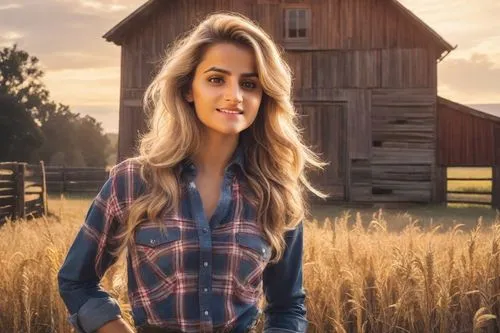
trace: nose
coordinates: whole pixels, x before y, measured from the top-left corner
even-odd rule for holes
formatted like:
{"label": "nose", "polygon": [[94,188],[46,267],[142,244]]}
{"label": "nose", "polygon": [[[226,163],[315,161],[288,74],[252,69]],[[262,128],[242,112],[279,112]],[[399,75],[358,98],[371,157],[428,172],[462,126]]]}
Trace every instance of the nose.
{"label": "nose", "polygon": [[237,102],[237,103],[242,102],[242,92],[241,88],[238,83],[228,83],[226,89],[224,92],[224,98],[226,101],[230,101]]}

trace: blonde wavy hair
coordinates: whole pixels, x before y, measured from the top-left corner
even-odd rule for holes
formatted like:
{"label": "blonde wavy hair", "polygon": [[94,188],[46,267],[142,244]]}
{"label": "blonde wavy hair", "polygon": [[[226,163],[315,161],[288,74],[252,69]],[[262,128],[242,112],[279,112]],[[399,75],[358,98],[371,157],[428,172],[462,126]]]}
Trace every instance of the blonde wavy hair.
{"label": "blonde wavy hair", "polygon": [[254,123],[240,134],[240,142],[243,146],[245,157],[244,173],[257,213],[257,219],[273,249],[273,262],[280,259],[284,251],[284,232],[295,227],[304,219],[307,209],[305,189],[324,199],[326,195],[314,188],[309,182],[304,171],[309,167],[323,168],[325,164],[303,143],[296,111],[291,100],[292,84],[291,70],[270,36],[249,19],[237,13],[219,12],[210,15],[185,35],[176,41],[166,54],[160,70],[146,90],[144,97],[145,112],[149,115],[148,130],[139,140],[139,154],[134,159],[140,162],[142,176],[148,185],[148,190],[130,205],[125,229],[121,235],[122,241],[118,253],[126,246],[137,225],[146,220],[158,221],[161,213],[176,213],[179,206],[181,185],[177,167],[181,161],[193,154],[202,146],[201,130],[202,125],[192,107],[184,98],[192,82],[196,68],[208,47],[217,43],[234,43],[252,48],[256,60],[258,76],[263,88],[263,96],[259,111]]}

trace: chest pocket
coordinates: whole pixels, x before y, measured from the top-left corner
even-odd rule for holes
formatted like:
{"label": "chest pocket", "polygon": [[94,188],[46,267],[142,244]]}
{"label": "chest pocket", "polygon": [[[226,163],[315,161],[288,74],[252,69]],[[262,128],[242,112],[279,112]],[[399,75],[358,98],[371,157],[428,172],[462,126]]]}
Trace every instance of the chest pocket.
{"label": "chest pocket", "polygon": [[250,251],[249,254],[257,259],[261,261],[268,262],[271,256],[271,247],[269,243],[261,237],[256,235],[243,233],[238,233],[236,236],[236,241],[239,246],[245,249]]}
{"label": "chest pocket", "polygon": [[139,264],[138,271],[144,284],[153,288],[162,283],[167,290],[172,288],[175,284],[177,267],[181,253],[181,231],[179,228],[169,227],[163,230],[158,227],[143,227],[136,230],[134,241]]}
{"label": "chest pocket", "polygon": [[135,237],[135,243],[138,245],[154,248],[161,247],[173,242],[180,240],[181,237],[179,228],[167,228],[166,230],[162,230],[158,227],[149,227],[145,228],[141,228],[136,232]]}
{"label": "chest pocket", "polygon": [[256,234],[244,233],[239,232],[236,236],[236,241],[237,245],[235,270],[233,273],[233,284],[235,295],[241,302],[253,304],[259,299],[262,292],[262,274],[270,259],[271,255],[271,246],[264,238]]}

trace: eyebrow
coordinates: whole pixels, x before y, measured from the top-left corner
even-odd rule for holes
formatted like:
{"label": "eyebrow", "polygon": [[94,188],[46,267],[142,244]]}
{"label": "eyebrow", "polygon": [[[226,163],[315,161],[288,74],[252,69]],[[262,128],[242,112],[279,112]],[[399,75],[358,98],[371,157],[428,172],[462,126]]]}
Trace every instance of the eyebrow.
{"label": "eyebrow", "polygon": [[[231,72],[227,70],[220,68],[216,67],[212,67],[203,72],[206,73],[212,71],[219,72],[227,75],[231,75]],[[251,73],[242,73],[241,76],[244,77],[258,77],[257,73],[253,73],[253,72]]]}

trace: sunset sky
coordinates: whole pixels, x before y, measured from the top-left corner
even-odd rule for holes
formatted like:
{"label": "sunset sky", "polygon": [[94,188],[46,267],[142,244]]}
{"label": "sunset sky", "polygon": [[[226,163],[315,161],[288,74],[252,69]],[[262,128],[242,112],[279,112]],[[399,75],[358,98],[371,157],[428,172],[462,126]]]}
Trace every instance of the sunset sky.
{"label": "sunset sky", "polygon": [[[119,83],[120,70],[119,47],[103,40],[101,36],[146,0],[0,0],[0,47],[9,46],[15,43],[22,49],[39,58],[46,73],[44,81],[49,89],[53,100],[70,106],[73,111],[91,115],[101,122],[106,132],[117,132],[118,124]],[[439,85],[438,92],[442,96],[464,104],[500,104],[500,0],[399,0],[408,8],[434,29],[449,43],[458,47],[439,64]]]}

